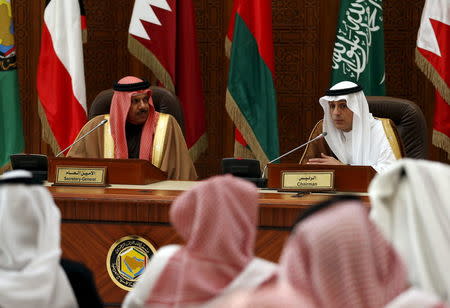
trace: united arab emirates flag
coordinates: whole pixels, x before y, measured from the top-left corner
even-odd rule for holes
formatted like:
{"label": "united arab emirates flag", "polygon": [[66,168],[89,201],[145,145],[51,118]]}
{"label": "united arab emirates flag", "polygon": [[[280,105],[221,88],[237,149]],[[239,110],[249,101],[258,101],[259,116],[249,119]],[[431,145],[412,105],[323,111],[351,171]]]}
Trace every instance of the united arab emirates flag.
{"label": "united arab emirates flag", "polygon": [[14,36],[14,29],[13,25],[11,4],[10,0],[0,1],[0,96],[0,174],[9,168],[9,158],[11,154],[19,153],[24,151],[24,141],[22,123],[19,99],[18,82]]}
{"label": "united arab emirates flag", "polygon": [[352,0],[341,0],[340,10],[335,43],[332,59],[332,73],[331,84],[333,85],[341,81],[351,81],[363,86],[365,95],[385,95],[385,77],[384,54],[384,35],[382,5],[382,0],[372,0],[368,1]]}
{"label": "united arab emirates flag", "polygon": [[277,117],[276,95],[274,84],[274,56],[272,36],[272,17],[270,0],[235,0],[228,33],[226,40],[226,47],[229,51],[230,61],[226,100],[226,109],[232,120],[255,157],[264,165],[269,161],[279,156],[279,147]]}

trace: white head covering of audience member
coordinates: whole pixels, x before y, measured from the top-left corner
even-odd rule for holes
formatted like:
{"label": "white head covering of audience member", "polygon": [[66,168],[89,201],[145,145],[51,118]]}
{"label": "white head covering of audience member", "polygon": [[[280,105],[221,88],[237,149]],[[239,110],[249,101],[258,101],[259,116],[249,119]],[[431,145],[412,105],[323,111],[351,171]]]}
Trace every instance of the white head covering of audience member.
{"label": "white head covering of audience member", "polygon": [[6,173],[0,177],[0,307],[4,308],[15,307],[78,307],[75,297],[69,282],[60,264],[61,251],[60,246],[60,213],[47,189],[39,185],[28,185],[22,183],[31,182],[31,173],[20,170]]}
{"label": "white head covering of audience member", "polygon": [[[326,96],[321,97],[319,101],[324,111],[323,130],[327,132],[325,139],[330,148],[336,156],[338,160],[345,164],[360,165],[376,165],[379,160],[381,151],[390,151],[391,158],[395,159],[384,131],[381,121],[377,121],[370,112],[367,100],[360,86],[350,81],[345,81],[337,83],[326,92]],[[336,128],[333,123],[330,113],[329,101],[345,100],[349,109],[353,112],[352,130],[349,132],[344,132]]]}
{"label": "white head covering of audience member", "polygon": [[450,277],[449,273],[450,243],[450,166],[442,163],[421,160],[403,159],[392,166],[382,174],[376,176],[369,186],[369,193],[372,205],[371,217],[381,229],[384,234],[394,245],[406,262],[408,270],[410,283],[414,286],[425,291],[433,293],[446,302],[450,302]]}

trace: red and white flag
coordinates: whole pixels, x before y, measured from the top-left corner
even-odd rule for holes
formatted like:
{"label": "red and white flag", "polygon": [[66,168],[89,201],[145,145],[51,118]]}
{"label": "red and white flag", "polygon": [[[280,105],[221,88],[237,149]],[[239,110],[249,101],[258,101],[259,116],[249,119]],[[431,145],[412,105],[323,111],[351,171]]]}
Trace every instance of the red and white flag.
{"label": "red and white flag", "polygon": [[201,76],[195,29],[194,7],[191,0],[136,0],[133,11],[129,29],[128,46],[130,52],[152,70],[158,80],[168,89],[174,92],[180,100],[183,110],[185,129],[185,138],[192,158],[194,162],[207,147],[205,117],[204,96],[202,87]]}
{"label": "red and white flag", "polygon": [[427,0],[424,7],[417,40],[416,57],[416,62],[419,67],[431,81],[436,89],[436,102],[433,129],[433,144],[447,151],[450,160],[450,0]]}
{"label": "red and white flag", "polygon": [[84,9],[80,0],[47,0],[44,12],[44,20],[42,28],[41,45],[37,76],[37,88],[39,100],[39,113],[43,129],[43,139],[50,144],[55,153],[71,144],[87,120],[87,111],[82,41],[85,26]]}

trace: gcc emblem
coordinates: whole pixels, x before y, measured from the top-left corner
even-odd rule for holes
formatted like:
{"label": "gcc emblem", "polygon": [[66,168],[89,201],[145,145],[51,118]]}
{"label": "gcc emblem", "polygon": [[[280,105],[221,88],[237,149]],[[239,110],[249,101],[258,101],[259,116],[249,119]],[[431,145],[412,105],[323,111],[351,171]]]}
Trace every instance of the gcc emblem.
{"label": "gcc emblem", "polygon": [[138,277],[143,273],[150,258],[156,251],[155,247],[148,241],[141,237],[132,235],[134,236],[127,236],[120,239],[113,244],[109,250],[106,262],[107,269],[110,276],[114,283],[121,288],[128,291],[131,290]]}

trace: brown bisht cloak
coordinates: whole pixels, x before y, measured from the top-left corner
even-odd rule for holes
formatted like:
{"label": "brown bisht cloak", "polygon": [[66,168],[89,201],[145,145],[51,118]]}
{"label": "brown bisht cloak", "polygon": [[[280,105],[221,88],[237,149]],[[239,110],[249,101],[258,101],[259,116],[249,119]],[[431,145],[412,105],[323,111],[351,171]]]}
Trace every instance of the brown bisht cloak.
{"label": "brown bisht cloak", "polygon": [[[194,180],[198,178],[191,158],[190,157],[182,132],[176,120],[169,114],[160,113],[153,140],[152,157],[152,164],[168,174],[168,179],[175,180]],[[106,124],[100,127],[78,143],[74,145],[68,153],[66,157],[95,158],[114,158],[114,141],[111,134],[109,120]],[[77,137],[78,138],[93,128],[103,120],[109,119],[109,115],[100,115],[88,121],[82,129]]]}

